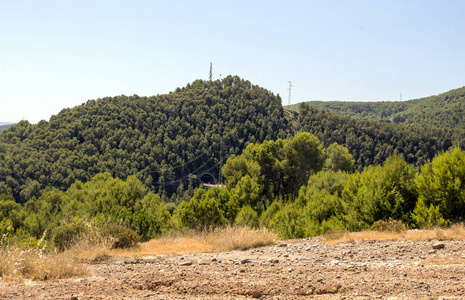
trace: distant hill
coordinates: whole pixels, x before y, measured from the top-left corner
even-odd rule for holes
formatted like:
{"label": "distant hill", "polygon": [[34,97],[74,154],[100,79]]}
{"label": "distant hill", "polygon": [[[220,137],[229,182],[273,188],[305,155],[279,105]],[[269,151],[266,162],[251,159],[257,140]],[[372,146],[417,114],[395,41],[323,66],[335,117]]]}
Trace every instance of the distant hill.
{"label": "distant hill", "polygon": [[338,115],[314,108],[307,103],[301,103],[297,112],[285,109],[285,113],[293,127],[294,132],[309,132],[317,136],[326,147],[335,142],[348,148],[355,160],[355,169],[362,170],[364,166],[383,163],[394,151],[403,154],[407,162],[419,166],[431,159],[439,152],[457,144],[463,148],[465,144],[465,130],[446,128],[427,128],[416,125],[400,124],[394,124],[375,121],[362,120],[350,117]]}
{"label": "distant hill", "polygon": [[[395,123],[413,124],[425,127],[450,128],[454,128],[465,129],[465,86],[439,95],[419,99],[400,102],[353,102],[331,101],[308,101],[306,103],[313,107],[339,115],[348,116],[360,119],[367,120],[381,121]],[[289,106],[289,108],[294,110],[298,109],[298,104]]]}
{"label": "distant hill", "polygon": [[4,131],[11,127],[11,126],[15,124],[13,123],[0,122],[0,134]]}

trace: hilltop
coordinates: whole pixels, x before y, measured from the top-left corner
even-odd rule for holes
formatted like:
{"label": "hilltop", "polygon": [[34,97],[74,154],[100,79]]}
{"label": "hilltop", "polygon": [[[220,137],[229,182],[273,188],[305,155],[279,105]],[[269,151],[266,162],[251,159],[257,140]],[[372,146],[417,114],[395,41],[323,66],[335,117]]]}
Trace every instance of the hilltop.
{"label": "hilltop", "polygon": [[[310,101],[304,102],[315,108],[339,115],[348,116],[360,119],[395,123],[412,124],[424,127],[451,128],[465,129],[465,87],[461,87],[435,96],[412,100],[399,102],[354,102],[332,101]],[[288,107],[291,109],[298,110],[299,104]]]}

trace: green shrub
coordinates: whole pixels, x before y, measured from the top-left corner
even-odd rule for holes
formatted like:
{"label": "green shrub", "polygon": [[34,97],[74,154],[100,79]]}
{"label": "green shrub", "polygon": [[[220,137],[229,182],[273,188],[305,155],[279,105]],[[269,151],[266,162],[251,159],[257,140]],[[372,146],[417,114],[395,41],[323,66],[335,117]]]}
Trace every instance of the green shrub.
{"label": "green shrub", "polygon": [[464,221],[465,213],[465,152],[458,147],[454,147],[448,151],[437,155],[431,162],[426,164],[421,168],[421,172],[416,178],[416,184],[419,194],[419,198],[412,216],[419,227],[427,227],[433,225],[443,225],[449,221],[456,222]]}
{"label": "green shrub", "polygon": [[431,203],[429,207],[424,203],[424,200],[421,196],[414,211],[412,214],[412,218],[416,224],[420,228],[431,228],[437,226],[444,226],[444,227],[449,225],[449,221],[446,220],[441,213],[439,206],[435,206]]}
{"label": "green shrub", "polygon": [[199,229],[208,229],[226,225],[233,221],[236,216],[238,208],[238,202],[230,194],[226,189],[216,188],[212,188],[207,191],[203,189],[197,189],[192,198],[189,202],[182,201],[177,209],[174,217],[177,221],[179,226],[184,228]]}
{"label": "green shrub", "polygon": [[269,228],[275,231],[281,238],[286,239],[302,238],[305,237],[305,230],[306,226],[305,221],[305,217],[301,209],[295,206],[294,203],[287,203],[278,211],[274,215],[269,223]]}
{"label": "green shrub", "polygon": [[274,200],[271,204],[260,216],[259,222],[261,227],[271,228],[271,223],[276,213],[281,210],[283,205],[282,202]]}
{"label": "green shrub", "polygon": [[235,225],[240,226],[246,226],[252,228],[257,228],[258,226],[259,220],[257,212],[249,205],[246,205],[240,210],[235,220]]}

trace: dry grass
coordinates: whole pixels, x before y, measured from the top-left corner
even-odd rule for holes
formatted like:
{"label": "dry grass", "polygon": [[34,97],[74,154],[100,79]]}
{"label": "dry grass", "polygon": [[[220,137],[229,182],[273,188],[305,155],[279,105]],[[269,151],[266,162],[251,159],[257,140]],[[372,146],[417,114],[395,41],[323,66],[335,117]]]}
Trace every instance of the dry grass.
{"label": "dry grass", "polygon": [[163,254],[202,253],[206,253],[221,252],[242,249],[241,250],[272,244],[277,240],[276,235],[267,229],[252,229],[245,227],[227,227],[205,232],[189,231],[179,236],[165,236],[140,244],[138,248],[127,250],[112,250],[111,254],[115,256],[153,256]]}
{"label": "dry grass", "polygon": [[66,278],[81,277],[88,274],[88,269],[81,261],[94,261],[109,257],[109,251],[113,241],[102,238],[95,239],[88,236],[83,236],[71,247],[63,252],[47,250],[46,244],[42,238],[36,245],[43,245],[29,248],[5,244],[6,235],[0,240],[0,277],[18,280],[24,279],[41,280],[48,280]]}
{"label": "dry grass", "polygon": [[214,231],[206,236],[207,241],[213,248],[215,252],[219,252],[235,250],[242,250],[269,245],[275,243],[277,239],[276,235],[267,229],[264,228],[260,229],[252,229],[245,227],[228,227]]}
{"label": "dry grass", "polygon": [[328,243],[354,242],[365,241],[391,241],[395,240],[400,241],[415,241],[438,240],[461,240],[465,239],[465,228],[464,224],[456,224],[447,229],[441,228],[437,228],[421,230],[411,230],[399,232],[374,231],[350,232],[332,232],[329,234],[325,235],[325,242]]}
{"label": "dry grass", "polygon": [[95,236],[82,235],[77,242],[72,245],[66,252],[82,261],[89,262],[99,262],[105,260],[109,258],[114,239],[109,237]]}
{"label": "dry grass", "polygon": [[83,265],[78,262],[76,258],[70,255],[67,252],[57,253],[52,252],[48,253],[41,249],[34,248],[32,249],[23,249],[12,246],[4,246],[0,251],[0,276],[4,278],[15,279],[23,279],[44,280],[64,278],[68,278],[85,275],[88,271]]}

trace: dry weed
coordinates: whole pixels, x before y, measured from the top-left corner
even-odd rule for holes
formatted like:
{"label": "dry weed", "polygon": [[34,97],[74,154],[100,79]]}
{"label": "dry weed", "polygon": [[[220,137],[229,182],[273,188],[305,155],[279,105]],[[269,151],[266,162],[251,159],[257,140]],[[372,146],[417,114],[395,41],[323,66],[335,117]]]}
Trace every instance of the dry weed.
{"label": "dry weed", "polygon": [[65,251],[66,252],[82,261],[93,263],[98,262],[104,261],[110,258],[110,251],[114,242],[114,238],[97,235],[99,236],[91,235],[81,235],[74,245]]}
{"label": "dry weed", "polygon": [[88,270],[73,257],[64,252],[60,253],[51,252],[47,253],[40,249],[35,248],[29,249],[24,249],[12,246],[5,246],[0,251],[0,276],[7,278],[20,278],[38,280],[45,280],[52,279],[67,278],[85,275]]}
{"label": "dry weed", "polygon": [[208,231],[187,231],[180,235],[166,235],[156,239],[140,244],[137,248],[130,250],[112,250],[111,254],[117,256],[153,256],[163,254],[200,253],[208,253],[229,251],[239,249],[245,249],[272,244],[276,241],[276,235],[266,229],[252,229],[245,227],[226,227]]}
{"label": "dry weed", "polygon": [[44,280],[75,277],[87,274],[87,269],[77,261],[76,257],[67,252],[59,253],[47,250],[47,246],[44,240],[46,233],[46,231],[37,243],[37,247],[28,248],[5,244],[6,236],[5,234],[0,241],[0,276],[4,278],[17,279],[23,279]]}
{"label": "dry weed", "polygon": [[461,240],[465,239],[465,224],[455,224],[448,228],[435,228],[420,230],[408,230],[400,232],[371,231],[353,232],[342,232],[339,234],[325,235],[325,239],[326,243],[354,242],[365,241],[390,241],[394,240],[401,241],[416,241],[439,240]]}
{"label": "dry weed", "polygon": [[273,244],[277,238],[275,234],[265,228],[257,229],[251,229],[247,227],[228,227],[216,230],[206,235],[206,241],[211,245],[215,252],[229,251],[234,250],[243,250]]}

